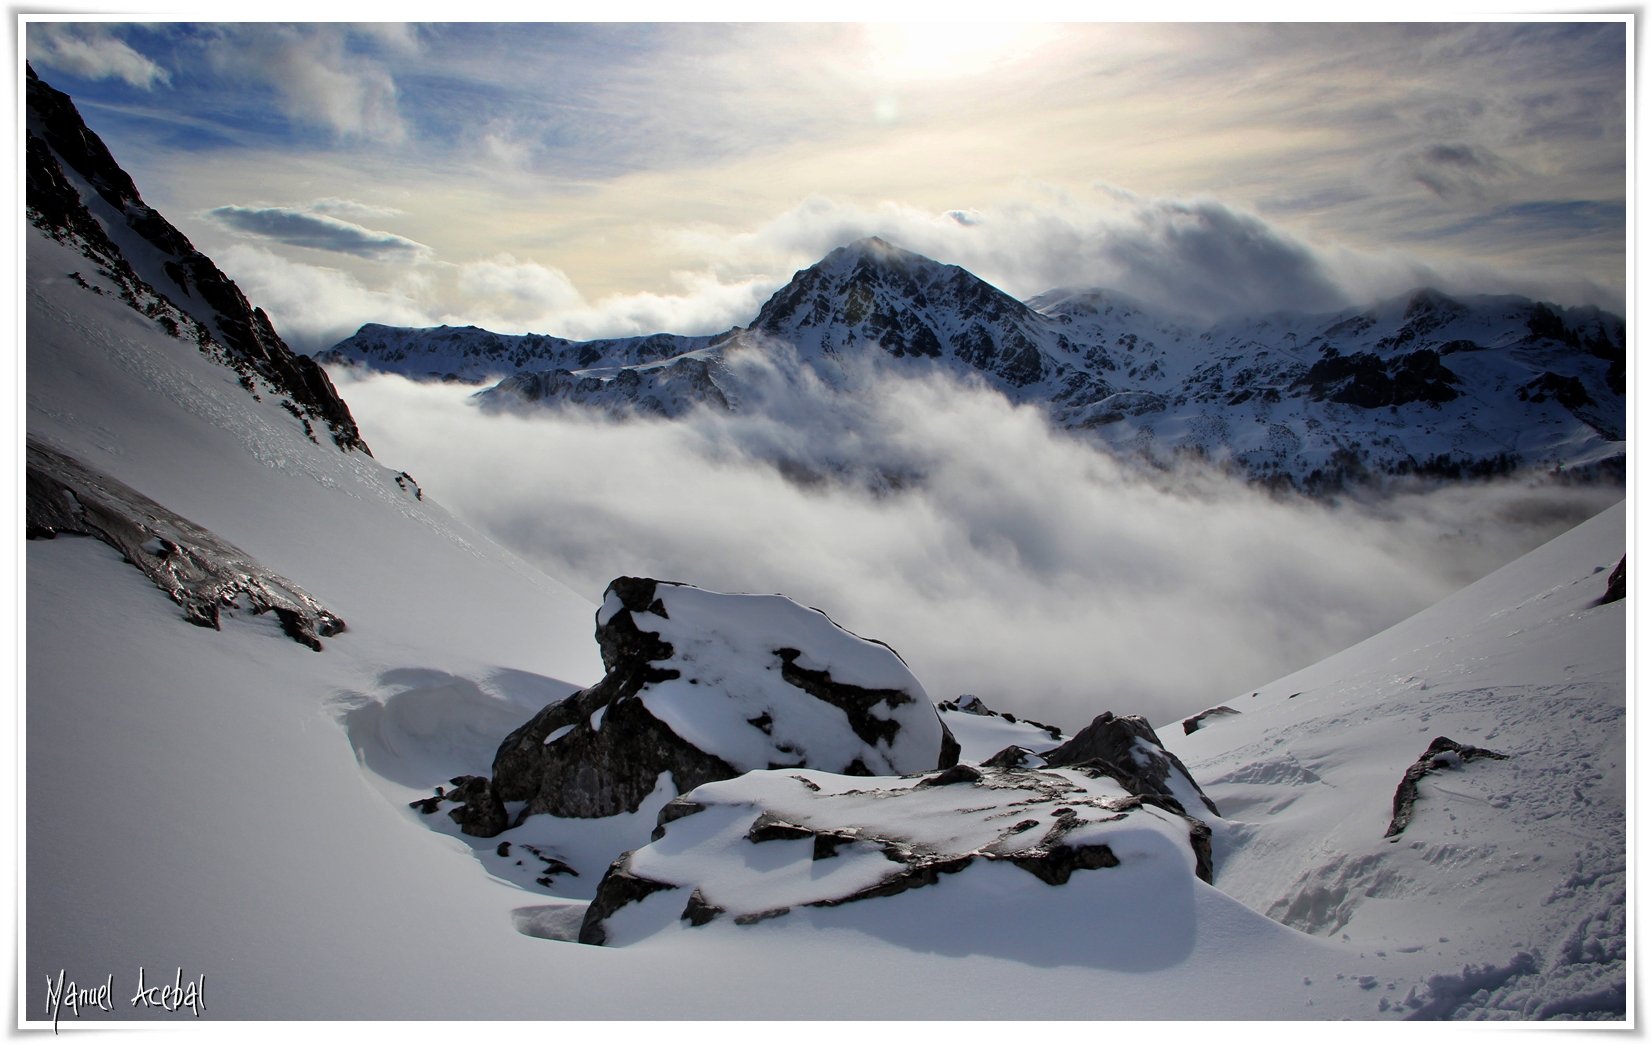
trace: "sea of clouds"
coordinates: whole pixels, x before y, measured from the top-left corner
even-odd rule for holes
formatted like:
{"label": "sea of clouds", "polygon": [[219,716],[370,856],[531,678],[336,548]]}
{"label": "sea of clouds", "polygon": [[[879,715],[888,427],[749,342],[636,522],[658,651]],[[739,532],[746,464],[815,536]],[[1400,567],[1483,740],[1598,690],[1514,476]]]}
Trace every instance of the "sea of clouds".
{"label": "sea of clouds", "polygon": [[414,474],[426,493],[593,601],[617,575],[645,575],[726,591],[783,593],[897,649],[936,700],[973,692],[997,707],[1075,729],[1103,710],[1142,714],[1162,726],[1336,652],[1431,604],[1622,498],[1620,487],[1562,485],[1536,478],[1399,490],[1331,503],[1277,497],[1198,464],[1165,471],[1124,462],[1070,434],[1051,430],[1040,411],[938,371],[918,378],[863,373],[831,389],[777,355],[751,355],[741,380],[758,391],[738,413],[703,409],[678,420],[621,419],[579,409],[484,413],[469,399],[474,389],[333,371],[379,460]]}

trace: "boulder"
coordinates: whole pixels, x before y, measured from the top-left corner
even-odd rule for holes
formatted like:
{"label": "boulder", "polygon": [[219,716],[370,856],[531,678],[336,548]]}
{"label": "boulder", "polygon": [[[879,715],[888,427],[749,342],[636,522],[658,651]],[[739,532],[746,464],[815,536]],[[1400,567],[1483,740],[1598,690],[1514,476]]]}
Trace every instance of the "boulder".
{"label": "boulder", "polygon": [[678,793],[757,769],[810,768],[857,776],[896,775],[956,765],[959,748],[917,680],[892,648],[845,631],[823,613],[778,596],[720,594],[655,579],[622,577],[610,583],[595,622],[606,674],[599,683],[548,706],[503,740],[487,787],[462,790],[466,808],[455,815],[467,833],[490,837],[506,827],[493,812],[495,802],[525,802],[514,822],[539,814],[589,819],[636,811],[664,773],[669,773]]}

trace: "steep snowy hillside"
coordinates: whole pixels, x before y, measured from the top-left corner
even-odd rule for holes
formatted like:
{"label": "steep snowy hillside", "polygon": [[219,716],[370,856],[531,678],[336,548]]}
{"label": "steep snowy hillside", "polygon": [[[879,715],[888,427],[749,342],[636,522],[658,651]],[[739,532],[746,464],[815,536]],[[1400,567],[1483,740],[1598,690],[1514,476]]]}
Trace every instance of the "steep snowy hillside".
{"label": "steep snowy hillside", "polygon": [[1449,297],[1426,288],[1366,309],[1229,318],[1203,330],[1157,315],[1111,291],[1062,289],[1019,303],[960,268],[940,264],[873,238],[837,249],[772,296],[749,326],[710,338],[654,337],[580,344],[534,335],[509,338],[476,329],[402,330],[371,325],[319,356],[323,361],[453,380],[503,379],[479,396],[494,407],[566,403],[673,416],[693,407],[764,410],[759,363],[795,374],[794,359],[831,389],[852,392],[859,382],[939,372],[984,382],[1015,401],[1042,404],[1055,425],[1083,433],[1115,451],[1165,464],[1186,453],[1226,463],[1254,479],[1325,492],[1382,475],[1483,476],[1525,467],[1589,469],[1619,466],[1624,451],[1625,334],[1621,319],[1590,308],[1560,310],[1519,297]]}
{"label": "steep snowy hillside", "polygon": [[[1213,825],[1217,887],[1285,924],[1338,943],[1356,974],[1373,976],[1370,1003],[1385,1012],[1441,1018],[1622,1017],[1627,1002],[1625,600],[1602,603],[1608,578],[1623,556],[1626,506],[1620,504],[1439,604],[1334,657],[1223,704],[1239,713],[1206,717],[1193,732],[1165,728],[1166,746],[1180,753],[1226,817]],[[1396,815],[1395,792],[1415,764],[1414,803],[1407,817]],[[1438,736],[1506,758],[1429,751]]]}

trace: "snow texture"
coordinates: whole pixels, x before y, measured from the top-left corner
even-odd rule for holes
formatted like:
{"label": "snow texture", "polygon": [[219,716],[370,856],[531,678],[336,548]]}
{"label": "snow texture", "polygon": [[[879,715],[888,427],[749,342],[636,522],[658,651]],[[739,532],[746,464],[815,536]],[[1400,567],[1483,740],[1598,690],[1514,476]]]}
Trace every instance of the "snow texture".
{"label": "snow texture", "polygon": [[[683,813],[662,822],[657,840],[625,857],[610,873],[656,886],[653,891],[630,888],[654,916],[675,902],[679,918],[699,926],[723,916],[748,924],[786,914],[794,907],[886,900],[915,888],[944,885],[943,875],[966,873],[975,862],[1003,861],[1022,868],[1048,886],[1065,885],[1078,870],[1099,870],[1144,860],[1159,877],[1191,879],[1200,865],[1191,838],[1209,829],[1177,813],[1142,803],[1118,782],[1097,771],[975,769],[962,765],[935,776],[869,780],[817,772],[760,771],[699,787],[676,803]],[[606,880],[580,939],[614,946],[631,943],[670,924],[624,904],[608,909],[602,900],[613,884]],[[662,884],[675,894],[653,899]]]}
{"label": "snow texture", "polygon": [[[1359,1017],[1622,1019],[1626,1010],[1626,828],[1625,633],[1622,601],[1601,604],[1609,570],[1623,555],[1625,506],[1620,504],[1413,618],[1301,672],[1230,700],[1243,714],[1170,740],[1226,816],[1213,823],[1217,887],[1287,925],[1334,941],[1344,953],[1334,970],[1375,984]],[[1388,838],[1395,788],[1434,736],[1507,754],[1506,759],[1457,757],[1417,778],[1414,808],[1402,833]]]}

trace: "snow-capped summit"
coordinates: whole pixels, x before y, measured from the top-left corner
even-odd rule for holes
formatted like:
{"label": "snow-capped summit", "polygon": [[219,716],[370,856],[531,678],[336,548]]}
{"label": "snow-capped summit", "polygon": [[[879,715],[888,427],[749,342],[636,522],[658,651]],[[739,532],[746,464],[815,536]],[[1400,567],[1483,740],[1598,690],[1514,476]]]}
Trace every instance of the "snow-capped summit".
{"label": "snow-capped summit", "polygon": [[871,237],[834,250],[816,265],[801,271],[763,306],[750,328],[790,342],[803,354],[847,352],[858,346],[875,347],[893,357],[955,358],[1015,389],[1041,381],[1060,367],[1039,349],[1040,318],[1030,308],[958,266],[945,265]]}
{"label": "snow-capped summit", "polygon": [[[697,408],[764,411],[766,397],[755,389],[775,371],[796,383],[804,366],[838,393],[873,382],[939,373],[992,388],[1013,402],[1039,405],[1052,423],[1128,458],[1163,466],[1189,454],[1250,478],[1318,494],[1383,477],[1416,474],[1447,478],[1507,473],[1520,468],[1619,469],[1625,450],[1625,328],[1621,319],[1594,308],[1561,308],[1515,296],[1450,296],[1426,287],[1373,305],[1320,314],[1289,312],[1227,317],[1209,326],[1155,311],[1114,290],[1065,287],[1020,302],[959,267],[940,263],[873,237],[838,248],[773,294],[748,326],[711,337],[654,337],[577,343],[533,335],[511,338],[475,330],[396,330],[370,325],[322,355],[324,361],[445,379],[504,378],[479,396],[493,409],[565,405],[672,416]],[[852,472],[855,462],[830,461],[825,468]]]}

